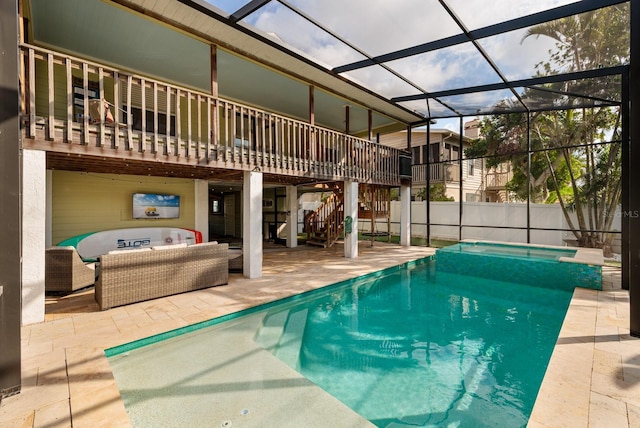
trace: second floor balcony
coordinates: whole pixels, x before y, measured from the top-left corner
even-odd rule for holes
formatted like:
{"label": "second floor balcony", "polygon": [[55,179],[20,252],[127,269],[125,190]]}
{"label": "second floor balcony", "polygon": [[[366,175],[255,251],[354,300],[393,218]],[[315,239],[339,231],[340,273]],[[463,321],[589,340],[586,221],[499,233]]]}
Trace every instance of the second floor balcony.
{"label": "second floor balcony", "polygon": [[429,174],[429,181],[432,183],[460,183],[460,165],[455,161],[457,163],[444,163],[422,164],[412,166],[412,185],[425,185],[427,182],[427,170]]}
{"label": "second floor balcony", "polygon": [[112,67],[29,45],[22,45],[21,49],[22,111],[23,147],[69,155],[159,163],[219,170],[249,171],[254,170],[305,181],[354,179],[364,183],[399,186],[402,151],[350,135],[228,100],[188,88],[152,79]]}
{"label": "second floor balcony", "polygon": [[513,173],[510,171],[491,171],[486,174],[486,190],[502,190],[506,188],[506,184],[513,178]]}

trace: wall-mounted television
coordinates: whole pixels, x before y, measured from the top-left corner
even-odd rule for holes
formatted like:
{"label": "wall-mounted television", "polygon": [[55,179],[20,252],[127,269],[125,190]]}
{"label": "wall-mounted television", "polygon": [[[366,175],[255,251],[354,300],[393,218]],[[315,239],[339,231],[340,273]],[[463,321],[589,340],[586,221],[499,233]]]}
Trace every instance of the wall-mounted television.
{"label": "wall-mounted television", "polygon": [[180,196],[176,195],[155,194],[143,193],[133,193],[133,219],[166,219],[179,218],[180,214]]}

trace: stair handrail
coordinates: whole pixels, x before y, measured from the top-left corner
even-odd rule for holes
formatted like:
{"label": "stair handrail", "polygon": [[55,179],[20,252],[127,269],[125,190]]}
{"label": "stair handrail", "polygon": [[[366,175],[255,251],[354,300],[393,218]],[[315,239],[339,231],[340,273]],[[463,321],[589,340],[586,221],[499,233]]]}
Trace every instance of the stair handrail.
{"label": "stair handrail", "polygon": [[325,240],[327,246],[332,246],[344,230],[344,198],[340,187],[336,186],[324,202],[305,219],[307,234],[307,239],[318,238]]}

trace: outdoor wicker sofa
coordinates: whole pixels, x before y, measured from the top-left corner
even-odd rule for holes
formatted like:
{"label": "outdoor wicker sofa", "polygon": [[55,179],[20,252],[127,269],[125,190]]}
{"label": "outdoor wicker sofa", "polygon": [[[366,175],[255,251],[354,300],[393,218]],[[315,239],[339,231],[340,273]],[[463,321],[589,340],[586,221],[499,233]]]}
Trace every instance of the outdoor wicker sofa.
{"label": "outdoor wicker sofa", "polygon": [[45,292],[71,292],[88,286],[94,284],[95,280],[95,266],[93,263],[85,264],[82,260],[74,247],[70,246],[58,246],[45,248]]}
{"label": "outdoor wicker sofa", "polygon": [[100,273],[95,285],[95,296],[101,310],[123,305],[224,284],[228,284],[228,244],[212,243],[193,244],[189,247],[169,246],[143,251],[133,250],[103,255],[100,259]]}

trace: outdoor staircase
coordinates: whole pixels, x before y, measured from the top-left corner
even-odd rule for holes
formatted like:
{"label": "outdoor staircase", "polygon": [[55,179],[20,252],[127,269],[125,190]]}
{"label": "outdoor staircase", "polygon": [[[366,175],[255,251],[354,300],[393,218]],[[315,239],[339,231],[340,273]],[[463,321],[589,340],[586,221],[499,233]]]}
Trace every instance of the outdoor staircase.
{"label": "outdoor staircase", "polygon": [[313,245],[325,248],[331,247],[340,237],[344,231],[344,193],[342,187],[337,183],[332,189],[332,193],[323,204],[305,219],[305,226],[307,233],[307,245]]}

